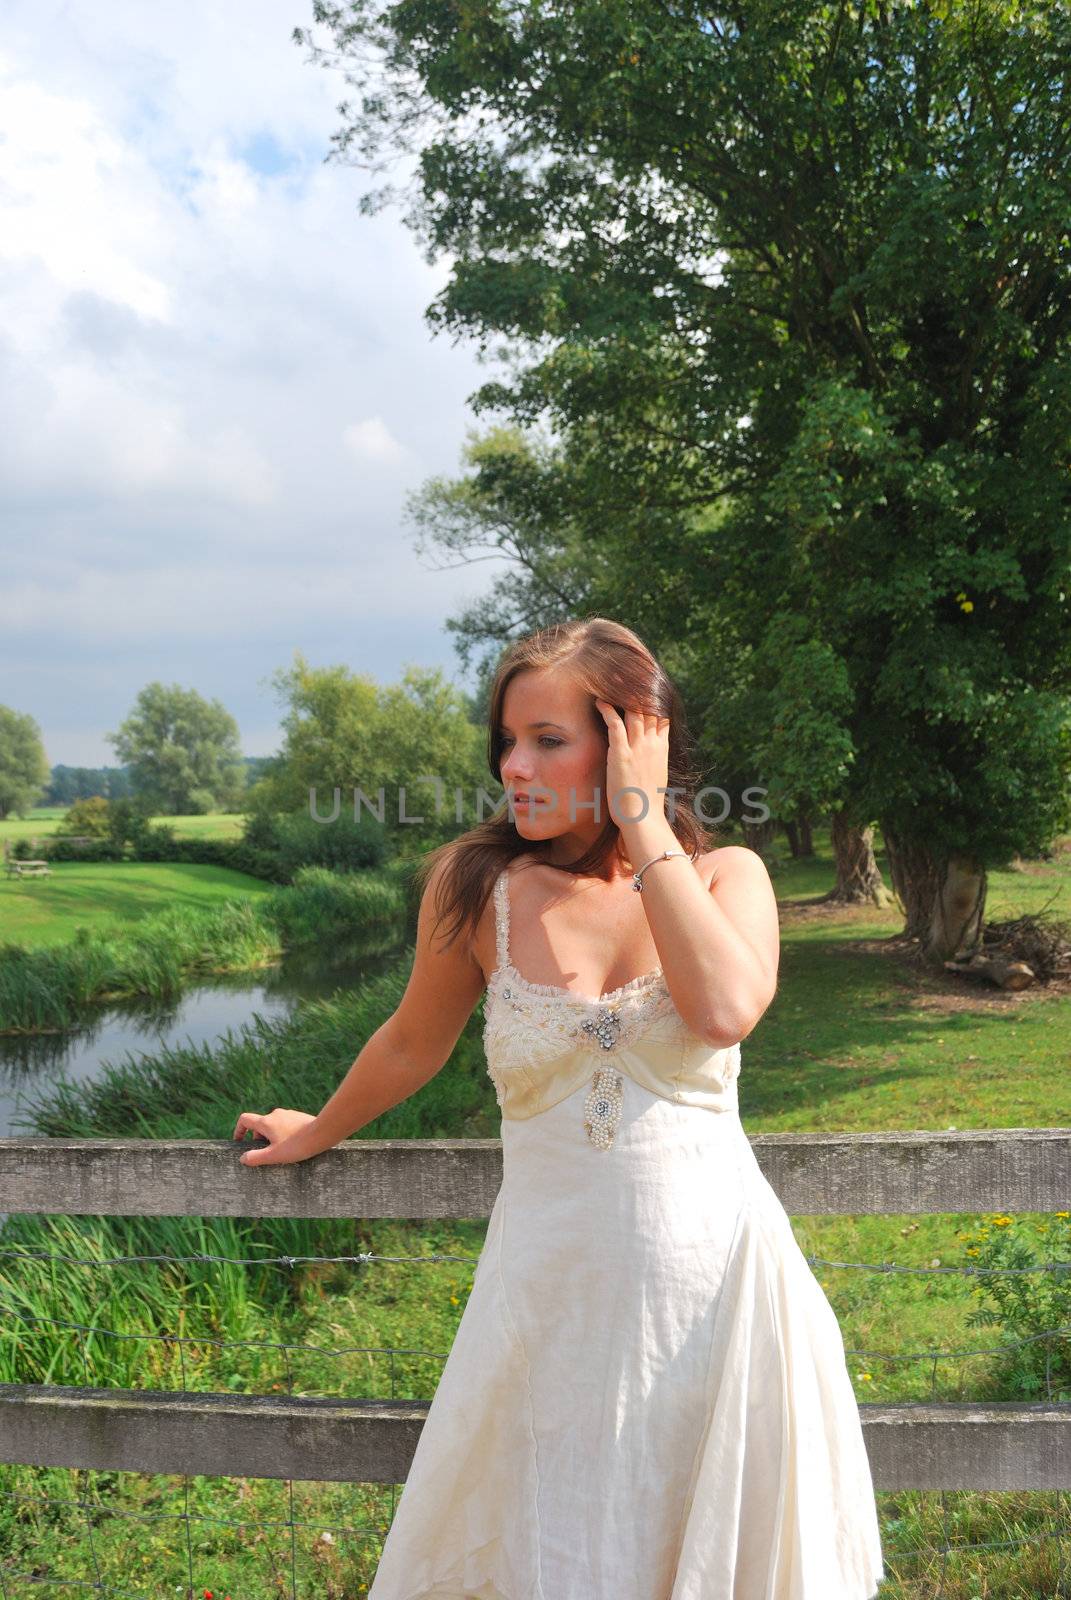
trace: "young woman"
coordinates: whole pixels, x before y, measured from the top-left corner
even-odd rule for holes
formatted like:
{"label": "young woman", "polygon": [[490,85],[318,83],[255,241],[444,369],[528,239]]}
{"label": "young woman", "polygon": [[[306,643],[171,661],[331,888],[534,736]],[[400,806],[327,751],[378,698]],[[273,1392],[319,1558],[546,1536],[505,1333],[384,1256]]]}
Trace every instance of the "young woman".
{"label": "young woman", "polygon": [[696,814],[680,695],[636,633],[605,618],[549,626],[505,651],[490,695],[489,766],[507,791],[508,808],[427,858],[413,971],[399,1008],[371,1039],[318,1117],[286,1110],[239,1116],[234,1137],[253,1131],[271,1143],[240,1158],[260,1166],[305,1159],[334,1145],[416,1090],[443,1066],[482,992],[486,1058],[502,1113],[503,1176],[462,1319],[435,1391],[368,1600],[871,1600],[884,1573],[872,1480],[838,1324],[751,1149],[737,1113],[740,1046],[776,995],[779,943],[775,897],[762,859],[742,846],[713,847]]}

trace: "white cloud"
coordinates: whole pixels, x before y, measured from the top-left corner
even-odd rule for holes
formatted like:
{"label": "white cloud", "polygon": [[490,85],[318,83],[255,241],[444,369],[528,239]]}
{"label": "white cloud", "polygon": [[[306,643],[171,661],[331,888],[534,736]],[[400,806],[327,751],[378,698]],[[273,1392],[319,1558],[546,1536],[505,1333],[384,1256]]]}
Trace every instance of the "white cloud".
{"label": "white cloud", "polygon": [[377,415],[352,424],[343,429],[343,442],[348,451],[360,461],[395,463],[404,459],[407,453],[399,442],[395,439],[381,417]]}
{"label": "white cloud", "polygon": [[181,401],[138,390],[123,374],[102,369],[87,360],[58,359],[46,383],[32,366],[17,383],[22,395],[36,394],[33,408],[21,407],[0,438],[0,468],[8,492],[47,501],[61,487],[64,495],[116,502],[135,496],[149,502],[158,493],[204,500],[223,500],[242,508],[268,505],[279,492],[278,475],[264,450],[241,423],[222,418],[216,430],[203,430]]}
{"label": "white cloud", "polygon": [[[170,294],[144,245],[155,236],[161,221],[155,182],[138,152],[108,130],[100,114],[86,100],[51,93],[21,73],[10,55],[0,55],[0,116],[5,133],[0,145],[0,184],[4,221],[0,237],[0,262],[38,266],[56,291],[87,289],[150,318],[167,318]],[[33,322],[8,324],[30,350],[45,331],[40,317]],[[39,311],[48,302],[40,296]]]}

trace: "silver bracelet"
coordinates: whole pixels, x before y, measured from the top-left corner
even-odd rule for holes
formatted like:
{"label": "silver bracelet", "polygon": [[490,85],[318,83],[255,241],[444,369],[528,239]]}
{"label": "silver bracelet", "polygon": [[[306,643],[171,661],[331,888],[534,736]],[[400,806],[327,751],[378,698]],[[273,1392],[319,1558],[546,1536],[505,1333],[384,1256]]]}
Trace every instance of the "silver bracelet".
{"label": "silver bracelet", "polygon": [[635,891],[642,892],[642,875],[648,867],[658,861],[677,855],[690,859],[686,851],[669,849],[661,852],[646,863],[634,874],[632,886]]}

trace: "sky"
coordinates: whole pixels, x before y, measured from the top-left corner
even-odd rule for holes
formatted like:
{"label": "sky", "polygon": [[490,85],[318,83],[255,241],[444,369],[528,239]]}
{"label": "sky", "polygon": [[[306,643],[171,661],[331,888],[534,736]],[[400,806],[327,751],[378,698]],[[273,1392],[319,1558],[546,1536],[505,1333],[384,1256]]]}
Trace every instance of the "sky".
{"label": "sky", "polygon": [[35,717],[50,764],[117,765],[105,733],[117,730],[147,682],[175,683],[222,702],[237,720],[245,755],[276,751],[282,706],[269,678],[300,651],[313,666],[340,664],[389,684],[410,664],[441,668],[458,686],[473,687],[456,658],[444,618],[487,589],[499,562],[437,570],[433,556],[418,557],[403,501],[431,475],[459,473],[466,432],[489,424],[466,401],[496,370],[478,362],[474,344],[432,335],[423,313],[449,275],[448,258],[429,266],[395,207],[369,219],[356,209],[370,175],[327,157],[346,86],[340,73],[310,63],[291,31],[312,26],[311,0],[4,0],[0,27],[0,703]]}

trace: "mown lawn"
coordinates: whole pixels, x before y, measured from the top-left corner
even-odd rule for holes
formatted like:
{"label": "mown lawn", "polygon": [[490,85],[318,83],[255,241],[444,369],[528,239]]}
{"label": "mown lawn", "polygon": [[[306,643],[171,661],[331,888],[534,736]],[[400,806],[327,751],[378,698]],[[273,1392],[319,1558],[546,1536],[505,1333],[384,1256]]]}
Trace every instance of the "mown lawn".
{"label": "mown lawn", "polygon": [[[219,813],[215,814],[184,816],[161,816],[151,819],[154,824],[172,826],[179,837],[238,838],[241,833],[245,817],[240,813]],[[66,806],[36,808],[25,818],[14,817],[0,820],[0,851],[5,842],[27,837],[45,837],[55,832],[60,821],[67,812]]]}
{"label": "mown lawn", "polygon": [[33,948],[66,943],[80,925],[97,930],[131,922],[175,906],[201,907],[237,897],[258,897],[273,890],[273,884],[240,872],[207,864],[117,862],[54,862],[47,878],[0,878],[0,942],[9,941]]}

